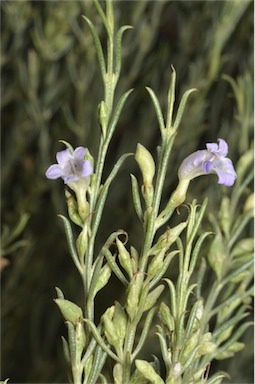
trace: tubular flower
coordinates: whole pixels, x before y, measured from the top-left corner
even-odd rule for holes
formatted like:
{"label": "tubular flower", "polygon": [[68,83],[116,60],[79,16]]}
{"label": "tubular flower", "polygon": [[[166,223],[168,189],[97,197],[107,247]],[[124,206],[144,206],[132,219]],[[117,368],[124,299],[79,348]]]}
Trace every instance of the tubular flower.
{"label": "tubular flower", "polygon": [[178,172],[178,176],[180,181],[185,180],[189,181],[201,175],[211,174],[213,173],[217,174],[218,178],[218,183],[223,184],[227,186],[232,186],[234,183],[237,176],[231,160],[226,157],[228,153],[228,146],[225,140],[219,138],[218,140],[219,144],[215,143],[207,143],[206,146],[207,149],[203,150],[199,150],[193,153],[183,160],[179,168]]}
{"label": "tubular flower", "polygon": [[93,171],[92,166],[89,160],[84,160],[84,157],[87,151],[84,147],[77,147],[72,154],[68,148],[64,150],[56,153],[56,157],[58,164],[54,164],[50,166],[46,172],[46,177],[50,179],[56,179],[60,177],[63,179],[65,184],[68,184],[69,181],[76,181],[80,179],[80,178],[84,178],[90,175]]}
{"label": "tubular flower", "polygon": [[49,179],[56,179],[60,177],[63,179],[65,184],[75,192],[77,200],[78,208],[78,212],[81,218],[85,219],[88,214],[89,210],[88,203],[86,199],[86,192],[89,186],[90,182],[90,176],[93,172],[93,168],[91,162],[85,159],[84,157],[87,151],[84,147],[77,147],[72,153],[68,148],[59,152],[57,152],[56,157],[58,164],[54,164],[50,166],[47,170],[45,175]]}

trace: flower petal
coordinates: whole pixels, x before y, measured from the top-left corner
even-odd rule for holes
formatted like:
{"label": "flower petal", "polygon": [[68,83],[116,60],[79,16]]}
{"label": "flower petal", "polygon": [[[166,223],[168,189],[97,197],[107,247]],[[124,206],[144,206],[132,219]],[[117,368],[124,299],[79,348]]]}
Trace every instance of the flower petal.
{"label": "flower petal", "polygon": [[218,150],[218,144],[214,143],[206,143],[206,146],[207,150],[213,153],[216,153]]}
{"label": "flower petal", "polygon": [[93,170],[93,168],[91,162],[89,160],[85,160],[82,167],[82,172],[81,170],[82,177],[86,177],[92,174]]}
{"label": "flower petal", "polygon": [[224,139],[219,138],[218,140],[219,142],[219,148],[217,154],[220,156],[226,157],[226,156],[228,153],[228,145]]}
{"label": "flower petal", "polygon": [[59,164],[52,164],[47,170],[45,174],[48,179],[56,179],[60,177],[63,177],[63,171]]}
{"label": "flower petal", "polygon": [[227,186],[232,186],[234,184],[236,177],[235,175],[227,173],[223,171],[219,170],[216,169],[215,172],[217,174],[218,178],[218,183]]}
{"label": "flower petal", "polygon": [[84,160],[84,157],[87,151],[84,147],[78,147],[74,150],[73,157],[80,160]]}
{"label": "flower petal", "polygon": [[190,155],[186,158],[184,159],[179,168],[178,173],[178,177],[181,179],[186,178],[191,180],[192,179],[200,175],[204,174],[203,170],[202,165],[205,161],[205,160],[209,160],[212,155],[210,153],[208,157],[208,151],[206,150],[198,150]]}
{"label": "flower petal", "polygon": [[205,161],[203,164],[203,170],[205,174],[206,172],[206,174],[210,172],[215,165],[214,161]]}
{"label": "flower petal", "polygon": [[69,150],[70,149],[65,149],[65,150],[58,152],[57,151],[56,157],[59,165],[60,163],[61,167],[62,165],[63,167],[70,158],[72,156]]}
{"label": "flower petal", "polygon": [[79,179],[79,177],[75,175],[70,175],[72,176],[68,175],[64,175],[63,178],[65,184],[68,184],[70,182],[77,182]]}

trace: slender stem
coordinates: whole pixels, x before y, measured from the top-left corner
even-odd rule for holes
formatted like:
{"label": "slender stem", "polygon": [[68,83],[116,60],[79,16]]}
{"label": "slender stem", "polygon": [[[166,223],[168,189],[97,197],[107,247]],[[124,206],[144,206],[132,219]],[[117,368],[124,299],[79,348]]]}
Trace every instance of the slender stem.
{"label": "slender stem", "polygon": [[148,220],[148,224],[146,229],[144,245],[141,259],[139,268],[141,272],[145,272],[147,264],[148,254],[150,249],[157,229],[155,223],[156,225],[156,219],[158,215],[162,193],[164,183],[167,170],[167,167],[169,158],[174,140],[175,135],[171,135],[169,139],[163,141],[162,146],[159,165],[157,175],[154,198]]}

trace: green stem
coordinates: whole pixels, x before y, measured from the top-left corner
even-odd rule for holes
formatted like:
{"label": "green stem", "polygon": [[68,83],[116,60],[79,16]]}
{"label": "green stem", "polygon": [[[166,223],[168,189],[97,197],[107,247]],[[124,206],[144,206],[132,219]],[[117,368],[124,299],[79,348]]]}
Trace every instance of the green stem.
{"label": "green stem", "polygon": [[140,272],[145,272],[147,264],[148,257],[148,253],[152,245],[155,234],[157,229],[156,226],[156,219],[158,215],[162,193],[164,183],[167,170],[168,162],[172,147],[174,141],[175,135],[171,134],[169,138],[163,141],[162,146],[160,157],[159,165],[157,175],[154,198],[150,214],[149,212],[148,224],[146,228],[145,238],[143,250],[141,259],[139,267]]}

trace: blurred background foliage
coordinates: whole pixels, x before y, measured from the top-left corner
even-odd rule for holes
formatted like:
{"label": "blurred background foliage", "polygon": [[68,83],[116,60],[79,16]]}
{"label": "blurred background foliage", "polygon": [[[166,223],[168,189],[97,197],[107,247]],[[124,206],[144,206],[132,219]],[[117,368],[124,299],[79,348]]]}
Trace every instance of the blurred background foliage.
{"label": "blurred background foliage", "polygon": [[[63,148],[58,139],[69,141],[74,146],[86,146],[96,156],[100,131],[97,122],[97,105],[101,101],[103,89],[92,39],[87,26],[81,16],[86,15],[94,22],[104,43],[105,35],[101,21],[91,1],[26,1],[1,1],[2,30],[1,35],[2,107],[2,170],[2,248],[1,255],[2,277],[2,374],[2,379],[9,377],[11,383],[39,383],[68,382],[60,337],[66,331],[62,319],[53,301],[55,294],[54,287],[59,286],[68,298],[77,302],[82,299],[81,285],[68,253],[64,232],[56,213],[66,214],[63,183],[46,180],[44,173],[48,166],[55,162],[55,153]],[[122,153],[135,151],[137,142],[142,142],[156,157],[156,147],[159,143],[159,132],[153,107],[144,86],[150,86],[158,96],[164,109],[172,64],[177,72],[177,103],[185,90],[195,86],[199,91],[190,97],[171,158],[164,196],[166,200],[177,183],[177,170],[182,159],[195,150],[203,148],[206,142],[222,137],[227,140],[234,165],[253,144],[253,5],[251,1],[115,1],[116,25],[128,24],[135,27],[124,35],[122,75],[117,90],[118,95],[130,88],[136,88],[125,107],[110,148],[105,169],[105,176]],[[112,185],[97,242],[101,245],[110,232],[122,228],[129,232],[131,244],[139,247],[141,230],[132,205],[130,172],[140,177],[134,160],[128,160]],[[216,362],[214,369],[223,369],[231,374],[231,383],[253,383],[252,362],[253,346],[250,328],[243,338],[248,347],[232,359]],[[209,196],[208,211],[214,213],[218,211],[223,194],[229,194],[228,190],[218,186],[214,176],[198,179],[191,184],[187,201],[195,197],[200,203],[205,195]],[[112,276],[107,289],[98,296],[97,319],[116,297],[118,283]],[[252,191],[251,182],[244,191],[243,204]],[[153,347],[149,345],[148,356],[153,353]]]}

